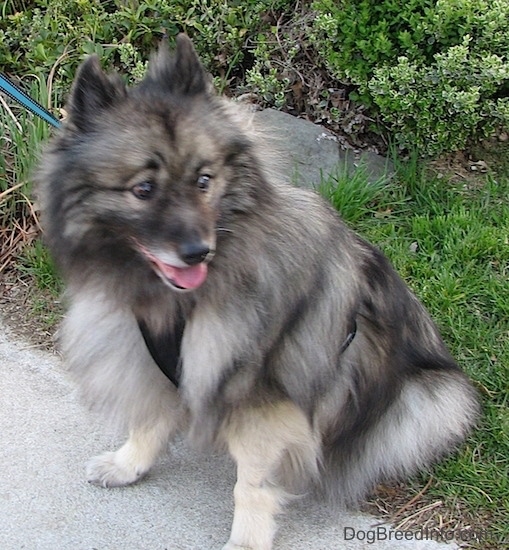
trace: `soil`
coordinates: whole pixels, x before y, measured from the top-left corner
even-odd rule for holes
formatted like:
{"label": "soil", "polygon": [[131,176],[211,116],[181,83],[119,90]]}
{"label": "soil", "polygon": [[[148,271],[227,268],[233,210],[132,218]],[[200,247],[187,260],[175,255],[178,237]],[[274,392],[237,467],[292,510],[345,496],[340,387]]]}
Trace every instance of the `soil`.
{"label": "soil", "polygon": [[5,273],[1,274],[0,283],[0,314],[4,323],[12,330],[13,334],[42,350],[55,351],[55,337],[58,324],[63,314],[63,309],[60,299],[49,291],[38,289],[36,283],[30,275],[23,275],[11,269]]}

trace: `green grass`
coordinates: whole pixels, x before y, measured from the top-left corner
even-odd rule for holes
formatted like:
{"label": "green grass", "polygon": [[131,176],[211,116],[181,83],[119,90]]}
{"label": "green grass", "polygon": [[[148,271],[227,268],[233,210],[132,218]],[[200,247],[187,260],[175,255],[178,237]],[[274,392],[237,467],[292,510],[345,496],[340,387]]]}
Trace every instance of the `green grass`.
{"label": "green grass", "polygon": [[35,284],[38,290],[54,298],[58,298],[63,290],[63,285],[56,268],[47,248],[43,245],[42,241],[39,239],[33,242],[31,246],[26,248],[19,258],[17,265],[17,269],[21,275],[28,276]]}
{"label": "green grass", "polygon": [[[2,153],[0,157],[0,172],[4,177],[0,177],[0,191],[5,191],[9,185],[20,183],[26,186],[23,191],[29,191],[29,175],[36,156],[42,144],[50,134],[50,128],[48,124],[5,97],[5,104],[0,105],[0,149]],[[23,81],[23,90],[43,105],[47,105],[48,99],[48,90],[45,82],[35,75],[30,75]]]}
{"label": "green grass", "polygon": [[337,207],[349,225],[383,250],[409,285],[420,298],[433,316],[453,354],[478,387],[483,400],[483,416],[479,427],[457,454],[438,465],[433,472],[436,479],[430,494],[453,503],[460,500],[475,517],[490,517],[489,531],[493,540],[484,540],[482,548],[499,548],[500,541],[509,539],[509,210],[509,174],[499,177],[487,176],[482,185],[468,186],[425,175],[411,162],[408,166],[400,165],[396,181],[386,186],[369,184],[364,177],[325,182],[322,192]]}
{"label": "green grass", "polygon": [[[332,174],[329,179],[323,181],[318,190],[324,196],[330,201],[341,214],[342,218],[353,226],[366,217],[367,213],[372,212],[380,217],[384,216],[383,205],[385,202],[387,207],[392,212],[397,205],[400,209],[404,207],[405,200],[397,198],[394,193],[395,189],[385,177],[381,177],[375,181],[368,183],[369,177],[366,166],[361,164],[354,172],[348,169],[346,161],[344,166],[339,166],[336,174]],[[377,213],[371,211],[376,205]]]}
{"label": "green grass", "polygon": [[[10,265],[12,256],[19,252],[23,244],[31,241],[37,232],[37,217],[36,208],[31,197],[31,188],[30,177],[32,168],[42,145],[50,133],[49,125],[13,102],[2,97],[3,101],[0,107],[0,264],[0,273]],[[24,90],[43,105],[47,104],[48,92],[45,81],[32,75],[24,81]]]}

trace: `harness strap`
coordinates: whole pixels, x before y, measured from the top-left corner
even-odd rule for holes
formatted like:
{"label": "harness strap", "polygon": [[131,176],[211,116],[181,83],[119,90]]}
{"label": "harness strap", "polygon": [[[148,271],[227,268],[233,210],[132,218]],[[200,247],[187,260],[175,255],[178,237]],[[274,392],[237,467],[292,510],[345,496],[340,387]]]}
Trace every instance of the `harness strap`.
{"label": "harness strap", "polygon": [[[153,359],[159,368],[178,389],[181,375],[181,346],[185,323],[185,319],[181,316],[177,321],[174,332],[157,335],[153,333],[142,319],[137,319],[138,325],[146,345]],[[354,319],[352,329],[343,343],[340,349],[340,354],[343,354],[352,342],[357,332],[357,325]]]}
{"label": "harness strap", "polygon": [[351,331],[348,335],[346,339],[343,343],[340,349],[340,355],[343,354],[352,342],[356,334],[357,330],[357,324],[354,318],[353,322],[353,326]]}
{"label": "harness strap", "polygon": [[184,318],[180,317],[177,322],[173,333],[164,333],[159,335],[150,330],[146,323],[141,319],[137,319],[138,325],[146,345],[153,359],[159,368],[174,385],[178,388],[181,374],[181,346],[185,323]]}

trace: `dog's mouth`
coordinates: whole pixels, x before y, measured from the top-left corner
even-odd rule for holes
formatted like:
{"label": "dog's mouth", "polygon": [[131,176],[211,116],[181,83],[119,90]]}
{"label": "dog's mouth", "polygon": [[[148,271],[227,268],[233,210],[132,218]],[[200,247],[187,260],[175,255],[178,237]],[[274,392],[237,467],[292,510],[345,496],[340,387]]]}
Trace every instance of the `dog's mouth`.
{"label": "dog's mouth", "polygon": [[149,261],[151,266],[162,281],[173,289],[179,291],[188,291],[196,289],[204,283],[207,277],[208,271],[208,266],[206,262],[201,262],[194,265],[186,265],[182,262],[183,265],[174,265],[178,260],[173,261],[169,263],[160,257],[152,253],[142,246],[138,245],[140,250]]}
{"label": "dog's mouth", "polygon": [[152,264],[157,274],[167,283],[177,290],[194,290],[203,284],[206,279],[208,271],[208,266],[204,262],[196,265],[182,268],[166,264],[156,259],[152,260]]}

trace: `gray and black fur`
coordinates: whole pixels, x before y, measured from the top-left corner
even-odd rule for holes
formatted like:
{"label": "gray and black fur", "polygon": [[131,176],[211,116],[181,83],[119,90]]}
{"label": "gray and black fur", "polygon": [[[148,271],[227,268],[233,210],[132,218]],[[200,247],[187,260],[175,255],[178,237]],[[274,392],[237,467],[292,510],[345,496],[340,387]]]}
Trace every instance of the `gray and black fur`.
{"label": "gray and black fur", "polygon": [[[346,227],[334,210],[314,193],[292,187],[266,168],[264,140],[238,108],[214,95],[208,79],[187,36],[179,36],[174,56],[163,47],[152,59],[145,80],[128,90],[117,77],[106,76],[93,56],[79,70],[69,100],[67,121],[50,145],[36,174],[38,196],[42,207],[45,238],[67,282],[68,313],[61,331],[62,346],[71,372],[87,402],[130,430],[129,440],[120,450],[93,458],[88,471],[90,480],[106,486],[133,483],[148,470],[168,439],[183,429],[197,445],[226,444],[240,468],[232,535],[225,548],[270,549],[275,529],[273,517],[285,496],[272,485],[289,471],[305,471],[340,502],[355,503],[380,480],[409,475],[450,451],[464,439],[478,416],[478,400],[470,383],[453,360],[427,312],[380,252]],[[184,293],[172,274],[205,276],[201,284]],[[171,366],[174,384],[157,368],[154,355]],[[254,507],[265,501],[265,515]]]}

